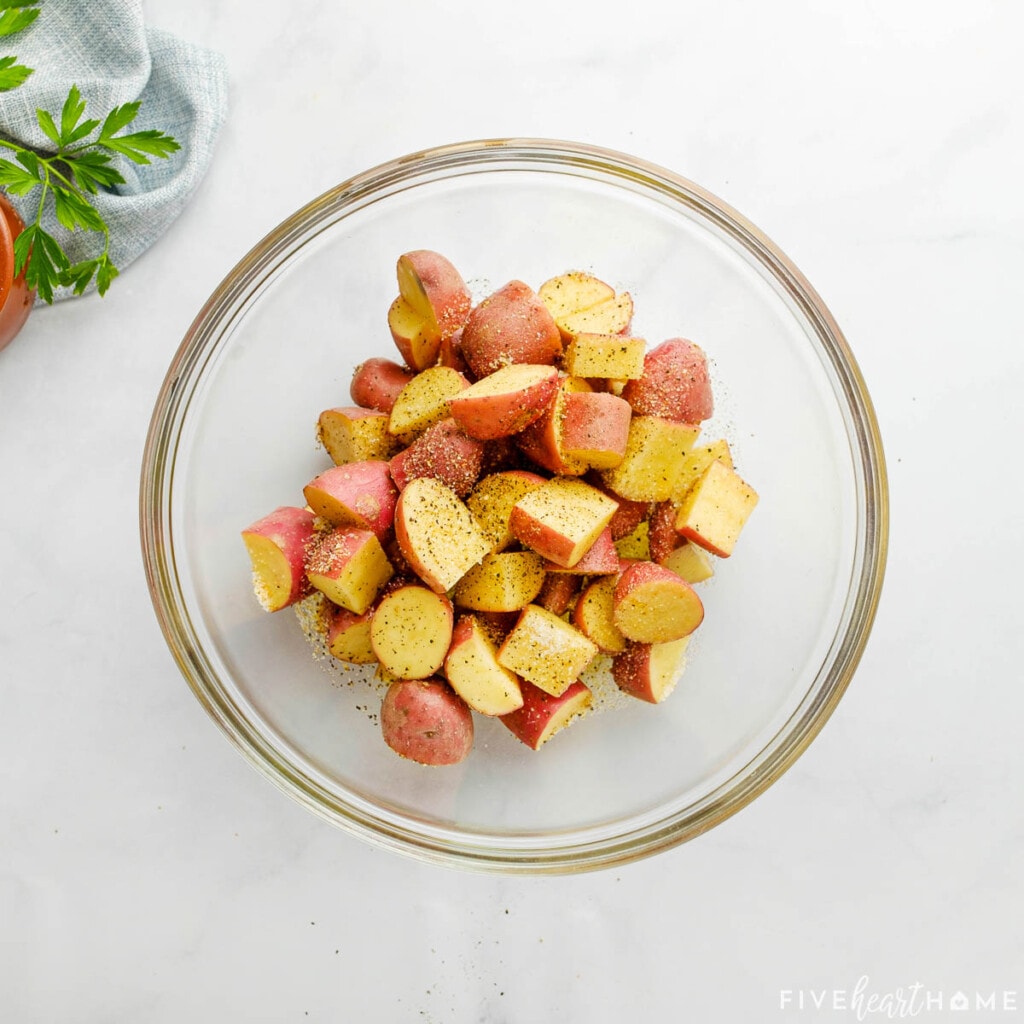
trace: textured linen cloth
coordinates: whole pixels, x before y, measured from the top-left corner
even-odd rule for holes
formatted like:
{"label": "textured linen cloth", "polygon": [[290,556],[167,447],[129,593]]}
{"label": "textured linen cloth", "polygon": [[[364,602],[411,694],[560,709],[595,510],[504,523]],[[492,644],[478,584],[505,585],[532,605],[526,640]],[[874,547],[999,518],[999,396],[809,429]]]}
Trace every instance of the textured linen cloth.
{"label": "textured linen cloth", "polygon": [[[88,197],[110,229],[110,256],[121,272],[165,231],[184,207],[206,171],[227,107],[227,72],[221,55],[144,25],[141,0],[44,0],[34,24],[20,33],[0,39],[0,55],[11,55],[35,71],[21,87],[0,94],[0,133],[24,145],[52,153],[52,144],[38,127],[36,108],[48,110],[59,124],[61,110],[71,85],[77,85],[87,106],[83,118],[103,119],[114,106],[139,100],[142,108],[126,132],[155,128],[173,136],[182,147],[166,159],[152,158],[149,165],[139,165],[115,155],[113,163],[127,183]],[[49,208],[42,226],[61,241],[72,263],[100,254],[103,236],[90,232],[66,233]],[[34,220],[39,194],[35,192],[23,197],[9,197],[26,221]],[[55,299],[73,297],[71,289],[57,289]],[[14,159],[12,152],[0,148],[0,157]]]}

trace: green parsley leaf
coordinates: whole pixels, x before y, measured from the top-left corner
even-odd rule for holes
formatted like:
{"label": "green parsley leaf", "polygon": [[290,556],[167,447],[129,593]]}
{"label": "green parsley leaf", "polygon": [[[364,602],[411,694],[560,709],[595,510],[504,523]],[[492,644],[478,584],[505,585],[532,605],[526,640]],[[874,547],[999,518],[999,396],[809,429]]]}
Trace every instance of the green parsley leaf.
{"label": "green parsley leaf", "polygon": [[0,159],[0,184],[9,192],[16,195],[25,195],[41,183],[39,177],[31,173],[24,168],[8,160]]}
{"label": "green parsley leaf", "polygon": [[9,91],[22,85],[33,72],[30,68],[16,63],[18,57],[12,56],[0,57],[0,91]]}
{"label": "green parsley leaf", "polygon": [[40,12],[37,7],[26,4],[2,4],[3,11],[0,15],[0,37],[12,35],[26,28],[34,22]]}

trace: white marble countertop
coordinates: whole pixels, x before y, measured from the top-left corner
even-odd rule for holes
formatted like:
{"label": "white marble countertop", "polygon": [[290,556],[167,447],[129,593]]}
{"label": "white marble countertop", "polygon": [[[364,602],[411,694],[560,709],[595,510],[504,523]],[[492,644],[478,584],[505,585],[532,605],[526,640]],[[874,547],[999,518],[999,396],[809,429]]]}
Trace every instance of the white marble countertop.
{"label": "white marble countertop", "polygon": [[[1024,93],[1020,57],[1024,9],[1010,2],[862,4],[556,4],[527,0],[499,13],[483,4],[349,4],[147,0],[148,22],[222,51],[231,69],[232,107],[209,174],[181,220],[108,293],[39,311],[0,359],[0,1020],[12,1022],[434,1021],[535,1022],[847,1020],[895,1016],[897,990],[923,1019],[1024,1020],[1024,772],[1021,598],[1024,489],[1017,451],[1024,424],[1021,299],[1024,276]],[[441,869],[373,849],[306,812],[251,769],[205,715],[167,652],[149,602],[137,538],[138,471],[150,413],[167,365],[195,312],[235,261],[294,208],[351,174],[408,151],[460,140],[502,135],[574,139],[636,154],[694,179],[741,211],[778,243],[815,285],[847,334],[873,396],[888,455],[893,517],[888,574],[876,626],[856,678],[832,719],[796,766],[750,806],[698,840],[629,867],[558,879],[501,878]],[[955,1013],[956,992],[981,1009]]]}

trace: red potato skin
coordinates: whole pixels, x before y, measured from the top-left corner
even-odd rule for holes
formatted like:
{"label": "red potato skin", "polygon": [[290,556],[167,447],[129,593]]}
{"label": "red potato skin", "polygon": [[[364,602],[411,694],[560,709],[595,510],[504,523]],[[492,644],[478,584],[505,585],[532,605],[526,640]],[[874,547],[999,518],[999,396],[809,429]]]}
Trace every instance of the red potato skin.
{"label": "red potato skin", "polygon": [[561,447],[569,456],[577,456],[586,451],[602,452],[603,457],[600,463],[593,459],[587,460],[592,464],[608,468],[618,465],[625,453],[632,411],[628,402],[613,394],[603,391],[569,393],[564,396],[563,413],[561,427]]}
{"label": "red potato skin", "polygon": [[456,370],[468,378],[473,379],[470,369],[463,356],[461,349],[463,329],[461,327],[450,336],[441,338],[438,361],[442,365],[447,366]]}
{"label": "red potato skin", "polygon": [[659,563],[674,550],[682,545],[686,541],[675,528],[676,508],[670,501],[656,503],[650,515],[648,537],[650,560]]}
{"label": "red potato skin", "polygon": [[537,604],[556,615],[564,615],[571,607],[579,592],[580,576],[576,574],[562,571],[548,573],[541,591],[535,600]]}
{"label": "red potato skin", "polygon": [[552,562],[548,562],[543,566],[547,572],[554,574],[598,575],[608,575],[621,572],[621,560],[615,547],[610,527],[606,527],[571,570]]}
{"label": "red potato skin", "polygon": [[314,514],[305,508],[281,506],[248,527],[241,532],[269,538],[281,552],[291,569],[291,588],[286,598],[273,607],[274,611],[290,606],[308,595],[313,590],[305,574],[304,564],[306,551],[316,535]]}
{"label": "red potato skin", "polygon": [[391,477],[387,462],[380,460],[366,460],[333,467],[316,477],[303,489],[307,502],[316,512],[318,507],[316,491],[338,499],[352,514],[352,524],[371,529],[382,542],[391,532],[398,492]]}
{"label": "red potato skin", "polygon": [[654,690],[651,669],[651,655],[653,645],[628,641],[625,650],[612,658],[612,677],[619,689],[628,695],[651,704],[660,704],[667,694],[659,694]]}
{"label": "red potato skin", "polygon": [[624,498],[616,494],[608,488],[599,474],[595,472],[588,472],[584,478],[587,482],[619,503],[618,507],[609,525],[613,540],[618,540],[630,534],[650,513],[652,505],[648,502],[638,501]]}
{"label": "red potato skin", "polygon": [[553,716],[567,704],[575,700],[582,693],[588,692],[586,685],[580,679],[573,683],[558,697],[554,697],[525,679],[520,679],[520,687],[523,698],[523,706],[517,710],[503,715],[499,719],[516,737],[533,750],[539,749],[541,736]]}
{"label": "red potato skin", "polygon": [[462,393],[449,400],[449,411],[468,435],[483,440],[492,440],[517,434],[544,415],[555,399],[559,380],[557,371],[553,366],[549,375],[522,390],[484,396],[474,396],[472,386]]}
{"label": "red potato skin", "polygon": [[355,368],[350,386],[350,396],[357,405],[389,415],[400,391],[416,375],[410,370],[389,359],[374,357],[364,362]]}
{"label": "red potato skin", "polygon": [[[472,302],[470,292],[457,268],[444,256],[432,250],[420,249],[404,253],[399,259],[399,263],[405,262],[419,279],[437,322],[437,327],[443,340],[462,328],[470,311]],[[399,285],[401,290],[401,272],[398,271]]]}
{"label": "red potato skin", "polygon": [[471,711],[464,701],[442,679],[432,678],[425,680],[399,680],[390,685],[382,703],[380,719],[382,735],[386,743],[402,757],[430,766],[456,765],[467,757],[473,745],[473,720]]}
{"label": "red potato skin", "polygon": [[627,381],[620,396],[631,405],[635,414],[656,416],[684,423],[699,423],[713,415],[714,404],[706,357],[702,349],[688,339],[674,338],[666,341],[648,351],[645,356],[642,377]]}
{"label": "red potato skin", "polygon": [[428,428],[416,441],[391,459],[388,465],[395,484],[400,492],[412,478],[431,476],[448,485],[461,499],[467,496],[480,476],[485,450],[485,443],[466,435],[454,419],[446,419]]}
{"label": "red potato skin", "polygon": [[474,375],[481,378],[510,363],[554,364],[562,350],[561,334],[546,307],[530,286],[514,279],[480,302],[470,313],[463,331],[461,353]]}

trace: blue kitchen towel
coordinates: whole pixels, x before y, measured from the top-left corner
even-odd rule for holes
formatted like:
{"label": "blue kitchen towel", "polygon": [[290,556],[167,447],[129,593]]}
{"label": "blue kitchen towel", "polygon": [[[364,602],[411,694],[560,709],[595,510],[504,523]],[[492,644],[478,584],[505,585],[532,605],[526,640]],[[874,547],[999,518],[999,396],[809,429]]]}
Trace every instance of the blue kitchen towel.
{"label": "blue kitchen towel", "polygon": [[[121,272],[163,233],[183,209],[209,165],[216,137],[227,111],[227,71],[221,55],[183,41],[169,33],[144,26],[141,0],[43,0],[38,17],[25,31],[0,39],[0,55],[16,55],[17,62],[35,71],[19,88],[0,94],[0,132],[23,145],[52,152],[52,145],[38,126],[37,107],[51,112],[57,121],[71,85],[77,85],[87,106],[84,117],[101,119],[115,106],[139,100],[142,107],[128,131],[157,129],[172,135],[182,147],[166,159],[155,158],[146,166],[115,157],[115,165],[127,182],[89,198],[110,229],[110,256]],[[61,241],[72,263],[94,257],[102,251],[102,235],[80,231],[70,234],[58,225],[50,209],[42,226]],[[11,199],[26,221],[34,220],[39,192]],[[63,288],[55,291],[55,299],[72,297],[73,291]],[[10,152],[0,149],[0,157],[12,158]]]}

